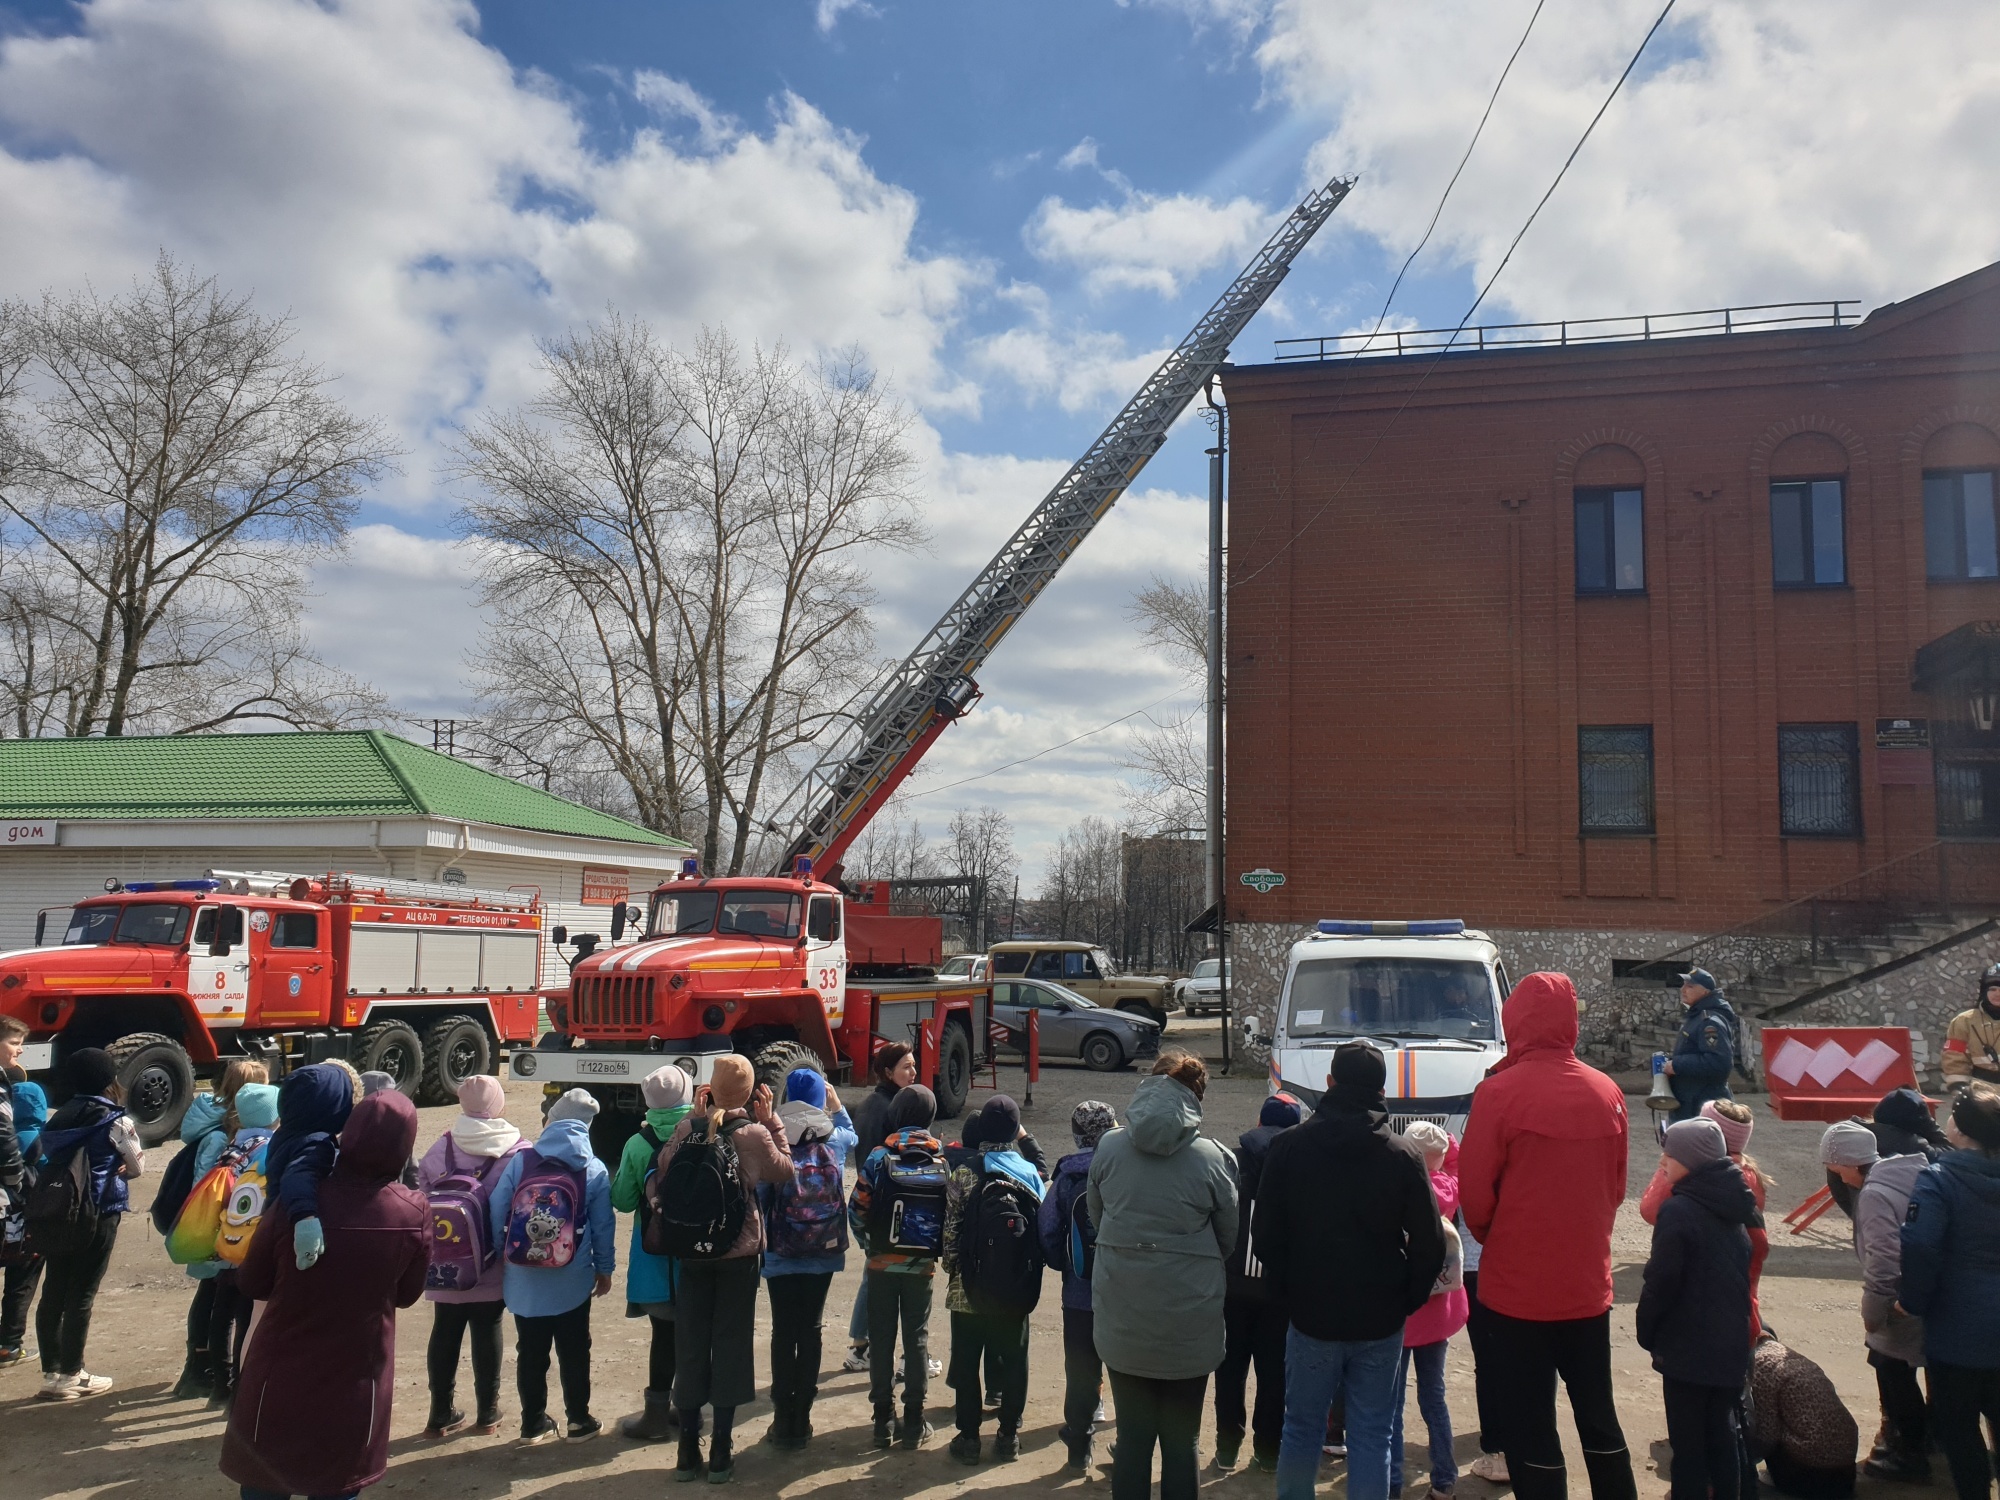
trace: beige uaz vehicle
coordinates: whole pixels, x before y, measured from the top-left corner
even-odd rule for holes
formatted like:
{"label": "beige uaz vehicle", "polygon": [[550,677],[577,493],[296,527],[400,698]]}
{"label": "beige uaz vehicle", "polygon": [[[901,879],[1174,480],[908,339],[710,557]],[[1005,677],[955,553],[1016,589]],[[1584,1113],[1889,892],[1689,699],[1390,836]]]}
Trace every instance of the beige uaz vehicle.
{"label": "beige uaz vehicle", "polygon": [[1045,979],[1054,982],[1105,1007],[1148,1017],[1158,1023],[1164,1033],[1172,1000],[1172,982],[1168,977],[1122,975],[1105,949],[1084,941],[1022,941],[996,943],[989,950],[990,965],[987,977],[997,980],[1007,978]]}

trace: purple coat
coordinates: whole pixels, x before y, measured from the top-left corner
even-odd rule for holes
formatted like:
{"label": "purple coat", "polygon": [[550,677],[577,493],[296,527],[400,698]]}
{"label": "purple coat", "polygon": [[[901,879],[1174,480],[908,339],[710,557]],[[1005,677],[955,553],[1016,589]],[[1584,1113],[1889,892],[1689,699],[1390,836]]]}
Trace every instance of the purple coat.
{"label": "purple coat", "polygon": [[312,1270],[299,1272],[292,1252],[292,1225],[280,1202],[270,1202],[237,1280],[241,1291],[268,1304],[248,1343],[223,1448],[220,1468],[229,1479],[246,1487],[298,1495],[339,1495],[378,1482],[387,1468],[394,1362],[395,1311],[421,1297],[430,1253],[425,1198],[398,1181],[416,1140],[417,1116],[408,1099],[391,1089],[360,1101],[342,1131],[338,1163],[319,1191],[326,1252]]}

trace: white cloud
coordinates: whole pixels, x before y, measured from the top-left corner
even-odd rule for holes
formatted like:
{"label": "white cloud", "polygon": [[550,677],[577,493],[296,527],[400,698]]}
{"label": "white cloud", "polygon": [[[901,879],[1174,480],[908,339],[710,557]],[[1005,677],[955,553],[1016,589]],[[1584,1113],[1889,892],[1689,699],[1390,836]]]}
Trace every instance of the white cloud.
{"label": "white cloud", "polygon": [[818,29],[823,33],[831,33],[837,25],[842,15],[850,11],[858,15],[872,17],[878,14],[875,8],[861,0],[816,0],[815,19]]}
{"label": "white cloud", "polygon": [[[1223,203],[1190,194],[1163,196],[1129,191],[1121,203],[1078,208],[1053,195],[1041,201],[1023,232],[1028,248],[1042,261],[1081,269],[1092,292],[1141,288],[1171,298],[1192,278],[1222,264],[1241,261],[1262,241],[1271,212],[1241,195]],[[1064,158],[1065,163],[1096,165],[1094,145],[1087,159],[1078,156],[1081,145]]]}
{"label": "white cloud", "polygon": [[[1506,271],[1495,296],[1527,317],[1583,316],[1831,296],[1900,298],[2000,256],[2000,203],[1991,192],[1991,142],[2000,136],[2000,10],[1979,0],[1890,8],[1860,0],[1800,0],[1746,8],[1720,0],[1683,0]],[[1310,178],[1358,168],[1363,181],[1333,223],[1338,232],[1376,236],[1398,259],[1417,239],[1533,4],[1414,7],[1391,0],[1280,0],[1257,56],[1291,106],[1338,117],[1312,158]],[[1656,0],[1619,0],[1542,19],[1522,55],[1418,272],[1460,261],[1484,281],[1657,13]]]}
{"label": "white cloud", "polygon": [[632,77],[632,92],[637,99],[666,119],[685,119],[696,125],[701,145],[710,150],[738,134],[739,124],[733,117],[718,113],[694,87],[683,80],[652,70],[638,70]]}

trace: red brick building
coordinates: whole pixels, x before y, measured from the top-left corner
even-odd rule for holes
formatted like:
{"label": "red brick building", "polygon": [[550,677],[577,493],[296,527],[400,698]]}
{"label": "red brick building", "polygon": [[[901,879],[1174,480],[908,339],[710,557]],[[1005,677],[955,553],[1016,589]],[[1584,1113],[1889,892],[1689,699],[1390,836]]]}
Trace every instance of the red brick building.
{"label": "red brick building", "polygon": [[[1627,337],[1558,344],[1276,363],[1231,370],[1228,856],[1232,874],[1266,868],[1286,878],[1267,893],[1231,886],[1245,1002],[1268,1001],[1270,963],[1297,929],[1322,916],[1461,915],[1499,937],[1514,969],[1555,964],[1607,996],[1614,960],[1644,960],[1890,864],[1947,868],[1968,898],[2000,840],[2000,575],[1995,508],[2000,458],[2000,264],[1856,320],[1722,333],[1711,336]],[[1862,985],[1846,1008],[1872,1017],[1888,991]],[[1922,977],[1904,970],[1895,1002]]]}

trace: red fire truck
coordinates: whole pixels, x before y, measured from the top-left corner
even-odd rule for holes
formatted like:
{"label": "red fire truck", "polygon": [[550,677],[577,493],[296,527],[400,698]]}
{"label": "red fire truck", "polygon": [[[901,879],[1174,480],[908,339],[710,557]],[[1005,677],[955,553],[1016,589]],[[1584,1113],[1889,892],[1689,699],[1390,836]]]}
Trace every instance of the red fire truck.
{"label": "red fire truck", "polygon": [[465,1077],[496,1071],[502,1043],[532,1040],[537,1030],[543,936],[540,894],[533,890],[490,891],[357,875],[211,871],[199,879],[111,884],[107,893],[40,915],[34,948],[0,954],[0,1010],[26,1021],[32,1033],[27,1063],[31,1071],[50,1071],[64,1054],[87,1045],[105,1047],[117,1058],[128,1104],[148,1145],[170,1138],[192,1098],[197,1071],[212,1072],[236,1056],[264,1058],[277,1078],[288,1067],[335,1057],[391,1075],[401,1090],[422,1102],[448,1103]]}

